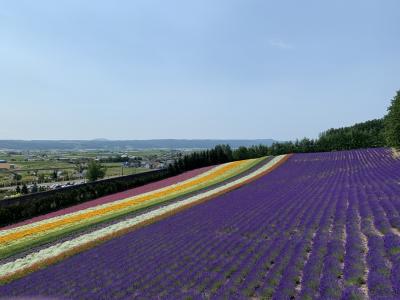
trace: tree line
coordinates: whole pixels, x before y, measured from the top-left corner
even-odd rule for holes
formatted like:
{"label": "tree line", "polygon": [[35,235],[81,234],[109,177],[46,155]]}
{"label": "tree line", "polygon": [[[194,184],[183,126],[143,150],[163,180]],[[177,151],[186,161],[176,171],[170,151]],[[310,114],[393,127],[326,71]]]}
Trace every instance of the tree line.
{"label": "tree line", "polygon": [[384,118],[371,120],[351,126],[327,130],[321,133],[317,139],[304,138],[300,140],[284,142],[275,142],[271,146],[261,145],[256,145],[248,147],[241,147],[233,149],[228,145],[218,145],[213,148],[208,150],[190,153],[179,159],[173,164],[169,166],[169,173],[176,174],[197,168],[238,160],[262,157],[272,155],[278,155],[292,153],[301,153],[322,152],[346,150],[365,148],[390,147],[400,149],[400,90],[392,100],[388,109],[388,113]]}

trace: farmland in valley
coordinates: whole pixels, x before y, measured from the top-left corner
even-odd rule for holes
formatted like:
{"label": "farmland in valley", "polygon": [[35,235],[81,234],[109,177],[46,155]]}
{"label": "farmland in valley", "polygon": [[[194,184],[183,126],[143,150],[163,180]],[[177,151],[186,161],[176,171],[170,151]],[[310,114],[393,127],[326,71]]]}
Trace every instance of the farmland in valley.
{"label": "farmland in valley", "polygon": [[400,299],[400,160],[393,158],[389,148],[374,149],[321,153],[297,154],[266,159],[246,160],[204,169],[185,178],[169,179],[158,186],[118,197],[94,201],[84,207],[73,208],[0,230],[0,296],[45,296],[66,299],[95,299],[158,298],[179,299],[183,298],[270,299]]}

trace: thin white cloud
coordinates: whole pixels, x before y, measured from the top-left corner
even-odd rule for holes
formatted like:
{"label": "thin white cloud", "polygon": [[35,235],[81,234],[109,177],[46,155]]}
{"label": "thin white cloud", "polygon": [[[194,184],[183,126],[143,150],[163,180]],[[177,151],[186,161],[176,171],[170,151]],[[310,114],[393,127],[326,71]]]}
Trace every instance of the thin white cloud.
{"label": "thin white cloud", "polygon": [[294,46],[281,40],[271,39],[273,40],[269,40],[268,43],[270,46],[281,49],[292,49],[293,47]]}

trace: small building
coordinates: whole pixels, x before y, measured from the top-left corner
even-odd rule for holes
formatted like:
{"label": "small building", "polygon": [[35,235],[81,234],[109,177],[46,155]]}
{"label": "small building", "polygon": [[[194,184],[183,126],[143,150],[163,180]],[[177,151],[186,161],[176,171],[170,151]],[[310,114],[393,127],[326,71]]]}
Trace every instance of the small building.
{"label": "small building", "polygon": [[148,169],[152,168],[151,167],[151,166],[150,162],[148,162],[142,161],[140,167]]}
{"label": "small building", "polygon": [[125,162],[124,165],[125,167],[138,168],[141,166],[141,165],[140,161],[132,161],[128,162]]}

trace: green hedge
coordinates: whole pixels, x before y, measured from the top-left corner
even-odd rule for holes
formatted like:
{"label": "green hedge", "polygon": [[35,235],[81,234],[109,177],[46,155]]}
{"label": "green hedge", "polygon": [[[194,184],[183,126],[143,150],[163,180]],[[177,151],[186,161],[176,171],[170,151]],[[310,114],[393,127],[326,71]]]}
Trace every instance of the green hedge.
{"label": "green hedge", "polygon": [[172,175],[166,170],[157,170],[148,172],[103,180],[94,182],[77,185],[55,190],[26,195],[19,197],[0,201],[0,227],[16,223],[20,221],[41,215],[78,204],[104,196],[119,192],[169,177]]}

